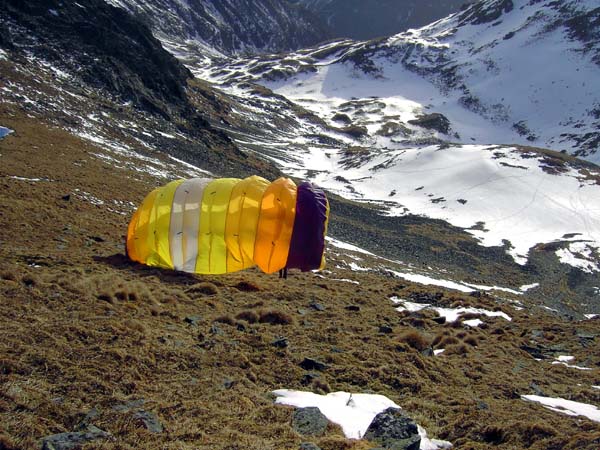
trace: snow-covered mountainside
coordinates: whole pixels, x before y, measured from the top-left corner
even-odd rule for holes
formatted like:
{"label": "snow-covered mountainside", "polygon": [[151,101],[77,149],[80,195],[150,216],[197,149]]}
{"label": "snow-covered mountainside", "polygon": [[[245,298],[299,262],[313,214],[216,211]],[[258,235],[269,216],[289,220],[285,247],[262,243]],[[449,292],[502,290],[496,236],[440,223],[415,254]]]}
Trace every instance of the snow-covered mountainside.
{"label": "snow-covered mountainside", "polygon": [[121,7],[147,22],[157,36],[165,43],[184,43],[195,51],[208,54],[220,53],[229,54],[247,54],[293,50],[315,44],[331,37],[327,28],[316,16],[306,9],[297,5],[293,5],[284,0],[216,0],[105,0],[113,5]]}
{"label": "snow-covered mountainside", "polygon": [[[249,121],[266,122],[265,110],[281,110],[280,117],[292,114],[290,104],[296,106],[296,122],[286,127],[264,125],[262,141],[238,135],[239,145],[272,158],[288,173],[311,179],[344,197],[379,203],[389,215],[418,214],[441,219],[468,230],[484,245],[503,245],[519,264],[527,261],[528,253],[540,243],[557,242],[557,256],[590,271],[597,271],[600,242],[600,190],[598,166],[579,162],[565,154],[536,150],[533,146],[572,153],[597,163],[600,157],[599,103],[600,73],[597,58],[598,45],[594,22],[598,12],[592,1],[511,1],[487,0],[420,30],[414,30],[381,40],[365,42],[340,41],[285,56],[237,60],[214,69],[196,68],[195,73],[222,85],[223,89],[247,101]],[[253,82],[272,90],[260,91]]]}
{"label": "snow-covered mountainside", "polygon": [[368,39],[395,34],[408,29],[421,27],[457,11],[464,5],[473,2],[468,0],[372,0],[368,1],[360,0],[295,0],[304,5],[324,20],[331,29],[335,36],[357,39]]}
{"label": "snow-covered mountainside", "polygon": [[[256,81],[313,111],[332,123],[336,120],[349,121],[375,131],[400,112],[402,122],[435,113],[443,114],[437,127],[446,140],[463,143],[518,143],[565,151],[595,162],[600,161],[600,102],[597,92],[600,88],[600,48],[597,22],[600,12],[593,1],[521,1],[488,0],[422,29],[409,31],[384,40],[361,43],[345,41],[278,59],[267,60],[258,58],[235,62],[218,73],[220,80]],[[249,69],[246,74],[240,74],[243,64]],[[429,128],[436,126],[428,120]],[[382,133],[389,134],[388,126]],[[365,117],[367,110],[374,112]]]}

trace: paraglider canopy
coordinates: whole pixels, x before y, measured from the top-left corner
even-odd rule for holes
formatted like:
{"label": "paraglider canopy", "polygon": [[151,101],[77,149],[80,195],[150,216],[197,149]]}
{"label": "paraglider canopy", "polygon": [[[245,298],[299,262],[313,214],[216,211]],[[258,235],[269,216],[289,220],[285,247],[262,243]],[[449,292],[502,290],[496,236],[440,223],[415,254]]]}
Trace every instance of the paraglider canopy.
{"label": "paraglider canopy", "polygon": [[201,274],[217,274],[238,271],[256,265],[265,273],[272,273],[284,268],[297,268],[303,271],[324,268],[324,252],[329,212],[329,205],[324,191],[307,181],[298,186],[289,178],[280,178],[271,183],[264,178],[252,176],[245,179],[226,178],[218,179],[195,178],[174,181],[149,193],[134,214],[129,224],[127,236],[127,253],[132,260],[148,265]]}

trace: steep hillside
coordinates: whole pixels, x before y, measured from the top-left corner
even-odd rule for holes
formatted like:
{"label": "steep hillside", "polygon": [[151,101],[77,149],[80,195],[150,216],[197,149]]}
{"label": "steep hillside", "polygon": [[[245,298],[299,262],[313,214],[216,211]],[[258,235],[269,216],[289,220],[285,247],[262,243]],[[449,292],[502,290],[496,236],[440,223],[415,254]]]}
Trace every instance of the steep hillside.
{"label": "steep hillside", "polygon": [[[0,1],[0,365],[0,449],[245,449],[366,449],[391,446],[365,430],[377,411],[363,407],[363,398],[376,394],[380,404],[400,406],[411,419],[410,439],[422,449],[465,448],[596,450],[600,444],[600,357],[598,353],[600,300],[595,243],[597,229],[598,167],[553,151],[510,145],[459,145],[451,142],[440,116],[422,117],[407,103],[348,97],[334,119],[330,101],[317,106],[320,77],[328,67],[355,71],[360,65],[333,60],[365,47],[364,43],[339,42],[293,54],[286,59],[242,60],[210,70],[193,67],[195,74],[211,74],[218,87],[195,77],[166,53],[141,21],[97,0]],[[329,190],[331,213],[326,270],[316,273],[291,271],[287,281],[251,270],[220,276],[193,275],[150,268],[129,261],[123,252],[128,219],[147,193],[170,180],[189,177],[262,175],[273,180],[283,171],[322,182]],[[522,222],[550,234],[569,230],[573,233],[530,249],[526,265],[517,263],[524,239],[499,247],[479,245],[503,235],[495,222],[453,226],[451,216],[467,221],[498,208],[515,239]],[[306,411],[278,403],[310,395],[313,401],[335,405],[310,421],[318,430],[306,432]],[[285,83],[312,75],[311,91],[290,99],[254,82]],[[379,135],[378,110],[396,108]],[[400,211],[404,207],[433,216],[453,212],[444,220]],[[381,80],[356,72],[369,89]]]}
{"label": "steep hillside", "polygon": [[304,5],[324,20],[331,29],[334,36],[358,39],[368,39],[395,34],[413,28],[419,28],[457,11],[464,5],[474,1],[465,0],[378,0],[372,1],[350,0],[296,0],[296,2]]}
{"label": "steep hillside", "polygon": [[106,0],[110,3],[123,8],[145,21],[164,42],[183,43],[194,51],[209,55],[217,53],[232,54],[262,53],[288,51],[316,44],[331,37],[329,30],[318,18],[307,10],[282,0],[258,0],[254,1],[236,0],[221,0],[217,1],[195,0],[183,1],[173,0]]}
{"label": "steep hillside", "polygon": [[269,174],[278,172],[263,162],[242,153],[226,134],[210,124],[222,122],[223,111],[231,108],[230,103],[205,83],[193,79],[192,74],[164,49],[146,26],[122,10],[108,5],[103,0],[85,0],[75,3],[45,0],[26,3],[17,0],[3,2],[0,12],[0,22],[2,30],[0,61],[2,69],[2,103],[21,105],[33,116],[47,119],[72,133],[126,152],[137,151],[153,159],[160,153],[200,165],[206,170],[225,176],[262,170]]}

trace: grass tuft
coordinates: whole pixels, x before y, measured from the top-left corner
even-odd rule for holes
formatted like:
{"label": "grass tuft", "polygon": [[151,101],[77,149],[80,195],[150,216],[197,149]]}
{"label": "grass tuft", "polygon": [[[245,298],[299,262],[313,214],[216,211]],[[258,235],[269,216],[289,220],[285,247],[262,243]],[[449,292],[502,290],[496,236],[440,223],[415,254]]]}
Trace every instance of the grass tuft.
{"label": "grass tuft", "polygon": [[452,345],[449,345],[445,347],[445,354],[448,355],[454,354],[459,355],[464,355],[468,353],[468,349],[466,345],[464,344],[456,344]]}
{"label": "grass tuft", "polygon": [[502,443],[506,440],[506,435],[507,435],[506,431],[502,428],[498,426],[488,426],[483,430],[482,435],[482,439],[489,444],[498,445]]}
{"label": "grass tuft", "polygon": [[476,347],[477,346],[479,342],[477,337],[473,335],[469,335],[462,341],[474,347]]}
{"label": "grass tuft", "polygon": [[21,280],[23,284],[27,287],[33,287],[37,286],[40,282],[39,278],[34,275],[28,274],[23,276]]}
{"label": "grass tuft", "polygon": [[281,311],[275,310],[269,310],[267,311],[263,311],[260,313],[259,320],[260,323],[268,323],[274,325],[288,325],[293,323],[293,318],[288,314]]}
{"label": "grass tuft", "polygon": [[12,270],[3,270],[0,274],[0,279],[8,281],[18,281],[18,274],[16,271]]}
{"label": "grass tuft", "polygon": [[229,315],[223,315],[214,319],[214,322],[222,323],[233,326],[236,324],[235,320]]}
{"label": "grass tuft", "polygon": [[192,297],[205,296],[211,296],[219,294],[219,290],[216,285],[210,282],[204,282],[193,285],[184,292]]}
{"label": "grass tuft", "polygon": [[243,320],[249,323],[257,323],[259,320],[259,316],[256,312],[248,310],[249,311],[243,311],[239,313],[236,317],[236,319],[241,320]]}
{"label": "grass tuft", "polygon": [[244,292],[256,292],[261,291],[261,289],[256,283],[249,281],[242,281],[233,286],[237,289]]}
{"label": "grass tuft", "polygon": [[401,334],[398,338],[399,342],[408,344],[410,347],[419,351],[422,351],[429,347],[431,343],[424,335],[419,332],[415,330],[410,330]]}

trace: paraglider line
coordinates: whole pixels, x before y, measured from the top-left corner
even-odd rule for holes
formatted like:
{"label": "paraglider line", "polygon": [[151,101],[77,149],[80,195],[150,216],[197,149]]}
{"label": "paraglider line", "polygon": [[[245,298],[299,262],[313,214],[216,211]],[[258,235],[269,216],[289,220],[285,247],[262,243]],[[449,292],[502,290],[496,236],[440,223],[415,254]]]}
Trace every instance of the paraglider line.
{"label": "paraglider line", "polygon": [[[243,192],[240,203],[240,209],[238,225],[238,230],[241,230],[242,222],[242,217],[245,200],[246,196],[246,192]],[[239,234],[235,235],[237,237],[238,249],[241,259],[242,266],[244,266],[244,257],[243,252],[241,247],[240,234],[238,233]],[[235,260],[238,261],[236,257],[232,255]]]}

